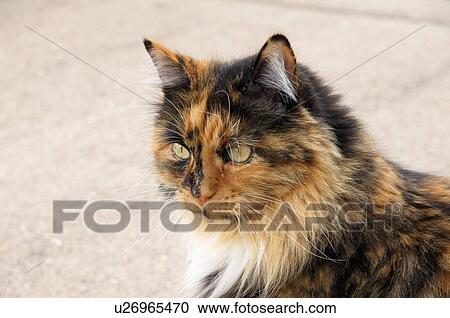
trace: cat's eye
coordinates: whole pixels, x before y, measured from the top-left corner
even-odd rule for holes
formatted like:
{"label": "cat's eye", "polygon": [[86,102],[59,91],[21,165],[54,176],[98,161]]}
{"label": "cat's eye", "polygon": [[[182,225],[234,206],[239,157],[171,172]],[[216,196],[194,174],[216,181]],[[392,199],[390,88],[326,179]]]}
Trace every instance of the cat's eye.
{"label": "cat's eye", "polygon": [[173,143],[171,147],[172,153],[175,158],[182,160],[186,160],[190,158],[190,153],[188,149],[182,145],[178,143]]}
{"label": "cat's eye", "polygon": [[244,145],[233,145],[235,146],[231,146],[228,150],[228,153],[229,157],[234,163],[241,164],[247,163],[251,158],[253,153],[253,151],[251,147]]}

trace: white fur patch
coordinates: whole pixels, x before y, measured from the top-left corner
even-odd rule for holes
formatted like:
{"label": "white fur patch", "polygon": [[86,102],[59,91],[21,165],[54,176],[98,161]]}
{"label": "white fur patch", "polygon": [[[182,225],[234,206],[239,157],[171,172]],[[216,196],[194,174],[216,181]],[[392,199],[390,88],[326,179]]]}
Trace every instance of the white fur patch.
{"label": "white fur patch", "polygon": [[267,64],[263,68],[261,72],[260,83],[266,87],[275,89],[289,96],[292,100],[297,101],[296,91],[295,90],[291,80],[288,75],[285,66],[284,60],[282,55],[279,50],[274,50],[267,56],[266,60]]}
{"label": "white fur patch", "polygon": [[[207,240],[194,237],[191,246],[188,275],[187,276],[187,286],[192,296],[199,297],[220,297],[224,295],[231,289],[240,286],[240,280],[244,272],[249,270],[256,273],[259,262],[263,254],[264,247],[255,248],[255,246],[250,244],[246,245],[244,240],[228,241],[219,240],[220,233],[209,235]],[[204,279],[219,270],[219,275],[212,281],[210,289],[205,289],[204,283]]]}

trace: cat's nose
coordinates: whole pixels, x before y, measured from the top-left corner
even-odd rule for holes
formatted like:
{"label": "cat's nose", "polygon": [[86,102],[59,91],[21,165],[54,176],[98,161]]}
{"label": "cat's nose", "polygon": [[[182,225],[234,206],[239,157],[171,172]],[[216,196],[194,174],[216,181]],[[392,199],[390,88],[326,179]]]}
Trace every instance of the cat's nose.
{"label": "cat's nose", "polygon": [[202,191],[196,198],[199,200],[202,205],[206,203],[215,193],[215,191]]}
{"label": "cat's nose", "polygon": [[214,194],[215,193],[211,193],[213,194],[202,195],[197,199],[202,203],[200,204],[205,204]]}

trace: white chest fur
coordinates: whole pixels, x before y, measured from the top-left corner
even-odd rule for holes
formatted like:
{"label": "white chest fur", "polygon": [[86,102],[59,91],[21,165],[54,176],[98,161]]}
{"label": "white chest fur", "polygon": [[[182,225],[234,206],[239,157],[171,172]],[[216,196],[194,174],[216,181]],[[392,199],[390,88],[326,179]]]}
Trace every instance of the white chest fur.
{"label": "white chest fur", "polygon": [[189,245],[189,266],[186,283],[188,292],[193,296],[202,297],[219,297],[225,295],[232,289],[238,292],[255,279],[258,274],[261,260],[263,256],[265,248],[264,244],[256,244],[241,238],[224,240],[222,233],[211,233],[206,236],[194,234]]}

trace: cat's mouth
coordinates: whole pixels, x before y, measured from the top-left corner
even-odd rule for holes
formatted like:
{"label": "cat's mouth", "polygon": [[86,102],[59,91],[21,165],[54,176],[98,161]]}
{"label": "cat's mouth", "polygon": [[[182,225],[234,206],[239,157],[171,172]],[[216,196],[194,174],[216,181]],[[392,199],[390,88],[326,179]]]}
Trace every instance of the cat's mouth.
{"label": "cat's mouth", "polygon": [[229,202],[209,201],[201,209],[204,216],[208,219],[220,218],[227,219],[231,219],[235,216],[239,214],[239,202],[227,201]]}
{"label": "cat's mouth", "polygon": [[268,203],[266,200],[256,200],[254,196],[250,197],[231,195],[225,195],[220,197],[216,196],[204,202],[192,196],[189,192],[179,188],[178,196],[178,200],[181,201],[190,212],[196,214],[201,214],[207,222],[241,223],[245,221],[254,220],[261,216],[264,209]]}
{"label": "cat's mouth", "polygon": [[258,220],[258,216],[261,216],[261,211],[265,205],[261,203],[242,201],[237,200],[235,201],[210,201],[205,204],[201,209],[202,216],[210,223],[227,224],[241,224],[246,223],[253,220]]}
{"label": "cat's mouth", "polygon": [[230,197],[232,196],[227,195],[223,197],[219,196],[215,193],[211,194],[206,197],[202,196],[198,197],[194,197],[190,192],[181,188],[178,188],[178,195],[176,196],[179,201],[186,202],[190,204],[193,204],[197,206],[202,210],[208,206],[217,206],[222,207],[219,205],[226,205],[228,206],[231,201],[232,203],[234,198]]}

